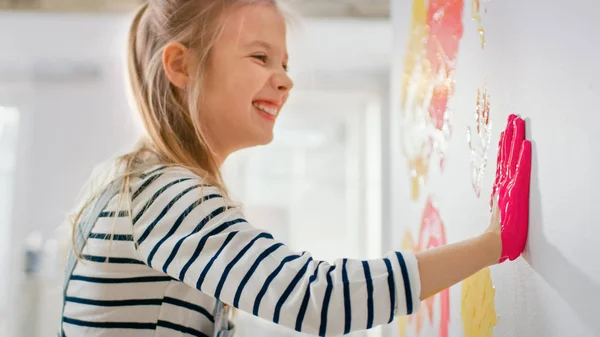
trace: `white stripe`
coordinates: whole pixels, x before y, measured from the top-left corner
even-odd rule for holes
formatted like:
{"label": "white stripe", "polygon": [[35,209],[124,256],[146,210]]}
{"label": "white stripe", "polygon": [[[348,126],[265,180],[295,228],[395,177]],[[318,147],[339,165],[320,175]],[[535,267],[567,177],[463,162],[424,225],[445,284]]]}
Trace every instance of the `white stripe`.
{"label": "white stripe", "polygon": [[138,306],[116,307],[101,307],[77,303],[67,302],[65,309],[65,317],[75,318],[79,320],[97,322],[133,322],[154,323],[153,318],[158,317],[161,307],[159,306]]}
{"label": "white stripe", "polygon": [[169,282],[114,284],[95,284],[78,281],[72,281],[68,289],[67,294],[68,296],[72,296],[91,299],[106,300],[142,299],[147,298],[160,298],[169,284]]}

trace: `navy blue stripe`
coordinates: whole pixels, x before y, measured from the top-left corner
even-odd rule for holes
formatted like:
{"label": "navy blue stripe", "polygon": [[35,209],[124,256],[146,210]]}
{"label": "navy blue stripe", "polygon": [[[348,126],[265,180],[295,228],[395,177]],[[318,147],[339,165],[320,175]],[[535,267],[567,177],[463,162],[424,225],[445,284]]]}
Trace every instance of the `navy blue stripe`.
{"label": "navy blue stripe", "polygon": [[[217,235],[223,232],[230,227],[242,222],[246,222],[246,219],[238,219],[226,222],[220,225],[202,237],[199,241],[194,252],[188,261],[184,266],[180,272],[180,279],[183,281],[187,272],[191,266],[198,258],[205,246],[207,241],[212,237]],[[201,286],[201,282],[197,284]],[[197,289],[200,289],[198,285]]]}
{"label": "navy blue stripe", "polygon": [[124,306],[137,306],[158,305],[162,305],[162,299],[144,299],[122,300],[97,300],[89,299],[74,297],[68,297],[68,296],[64,298],[66,302],[78,303],[83,304],[97,306],[117,307]]}
{"label": "navy blue stripe", "polygon": [[[196,188],[202,186],[201,184],[197,184],[187,188],[181,192],[170,201],[163,209],[160,213],[153,221],[149,226],[149,228],[145,231],[141,237],[141,241],[143,242],[151,230],[167,213],[174,205],[174,204],[186,194]],[[133,220],[133,224],[136,224],[140,217],[136,216]],[[198,204],[202,202],[203,198],[196,201]]]}
{"label": "navy blue stripe", "polygon": [[390,318],[388,322],[388,324],[392,322],[395,316],[395,307],[396,303],[395,302],[396,298],[395,291],[395,287],[394,276],[392,266],[390,260],[386,258],[385,257],[384,261],[386,265],[388,273],[388,283],[390,294]]}
{"label": "navy blue stripe", "polygon": [[163,173],[159,173],[157,174],[152,176],[141,185],[134,193],[132,197],[132,200],[135,200],[144,190],[161,176],[162,176]]}
{"label": "navy blue stripe", "polygon": [[229,234],[220,248],[217,252],[210,260],[205,267],[201,273],[197,281],[196,288],[199,290],[201,290],[202,285],[205,278],[208,272],[214,263],[215,261],[220,255],[224,249],[238,232],[239,231],[235,231],[230,233]]}
{"label": "navy blue stripe", "polygon": [[161,327],[166,328],[180,332],[194,336],[201,337],[209,337],[209,336],[197,330],[170,322],[160,320],[157,322],[157,326]]}
{"label": "navy blue stripe", "polygon": [[204,308],[200,306],[187,302],[178,299],[167,297],[166,296],[163,300],[164,303],[167,303],[172,305],[186,308],[197,312],[200,313],[205,316],[209,320],[214,323],[214,319],[213,315]]}
{"label": "navy blue stripe", "polygon": [[[265,233],[260,233],[241,250],[231,262],[227,265],[222,274],[219,282],[215,291],[214,296],[216,298],[220,298],[220,295],[225,282],[231,270],[235,265],[253,245],[258,239],[262,238],[273,239],[272,235]],[[234,302],[234,307],[237,307],[238,302]]]}
{"label": "navy blue stripe", "polygon": [[[174,234],[188,215],[199,205],[203,202],[215,198],[221,198],[222,196],[218,194],[212,194],[203,197],[202,199],[197,200],[183,211],[176,220],[172,226],[170,226],[169,232],[153,247],[148,257],[147,262],[149,266],[152,266],[153,259],[158,250],[166,240],[173,236]],[[165,215],[175,202],[192,189],[200,186],[201,185],[196,185],[185,190],[169,203],[161,213],[145,231],[138,242],[140,243],[144,241],[159,221]],[[162,270],[166,270],[165,265]]]}
{"label": "navy blue stripe", "polygon": [[328,312],[329,305],[333,288],[331,273],[337,266],[331,266],[326,276],[327,282],[326,292],[325,292],[321,314],[321,322],[319,332],[319,336],[325,336],[326,332]]}
{"label": "navy blue stripe", "polygon": [[[177,201],[190,191],[202,185],[195,185],[188,188],[176,196],[173,200],[169,202],[161,212],[152,222],[145,230],[138,240],[138,244],[142,244],[147,238],[151,232],[158,223],[168,212],[174,205]],[[222,197],[217,194],[212,194],[197,200],[192,204],[181,214],[179,216],[171,228],[167,237],[173,234],[178,227],[192,210],[203,202],[210,199],[215,198]],[[153,252],[158,249],[158,247],[154,247]],[[163,240],[158,244],[162,244]]]}
{"label": "navy blue stripe", "polygon": [[[108,259],[108,263],[121,264],[139,264],[143,265],[144,263],[141,261],[133,259],[127,258],[123,258],[109,257]],[[88,261],[95,262],[103,262],[101,263],[107,262],[107,257],[101,256],[86,255],[82,255],[82,258]]]}
{"label": "navy blue stripe", "polygon": [[63,317],[63,322],[68,324],[86,327],[108,329],[123,329],[146,330],[156,330],[156,324],[152,323],[125,322],[91,322],[73,319],[67,317]]}
{"label": "navy blue stripe", "polygon": [[186,181],[191,180],[191,178],[182,178],[184,179],[179,179],[171,182],[167,184],[160,189],[150,198],[139,212],[135,217],[133,221],[134,225],[136,223],[150,207],[161,194],[165,192],[168,188],[181,182],[185,182]]}
{"label": "navy blue stripe", "polygon": [[258,257],[246,274],[240,283],[236,292],[234,299],[234,307],[239,307],[239,301],[243,290],[251,277],[258,267],[261,262],[268,256],[280,247],[283,246],[283,243],[275,243],[259,255]]}
{"label": "navy blue stripe", "polygon": [[149,176],[153,174],[163,170],[167,168],[168,166],[164,165],[166,166],[161,166],[151,171],[144,173],[142,173],[139,177],[142,179],[144,179]]}
{"label": "navy blue stripe", "polygon": [[[170,228],[168,233],[153,247],[148,257],[147,262],[149,266],[152,266],[152,262],[154,257],[158,250],[166,240],[173,236],[174,234],[188,215],[199,205],[203,202],[213,198],[222,197],[216,193],[211,195],[205,196],[201,199],[197,200],[192,204],[181,214],[179,216],[174,223]],[[161,214],[146,230],[141,239],[145,239],[150,233],[152,231],[156,224],[174,203],[192,188],[190,188],[182,192],[179,196],[178,196],[165,208]],[[197,185],[193,187],[194,189],[200,185]],[[167,269],[163,267],[163,271]]]}
{"label": "navy blue stripe", "polygon": [[407,306],[407,314],[410,315],[413,313],[413,302],[410,281],[406,264],[402,254],[399,252],[395,252],[398,259],[400,266],[404,282],[405,295]]}
{"label": "navy blue stripe", "polygon": [[310,263],[314,260],[311,256],[305,264],[302,269],[298,272],[294,278],[290,283],[276,304],[273,321],[275,323],[279,323],[280,313],[283,305],[294,289],[298,283],[302,278],[306,272]]}
{"label": "navy blue stripe", "polygon": [[260,304],[263,298],[266,293],[268,288],[271,283],[280,272],[287,263],[301,257],[301,255],[291,255],[285,257],[280,263],[278,267],[268,276],[264,283],[262,288],[259,292],[256,298],[254,303],[253,314],[257,316],[259,311]]}
{"label": "navy blue stripe", "polygon": [[344,292],[344,297],[345,319],[345,323],[344,334],[350,333],[351,329],[351,320],[352,316],[351,311],[351,303],[350,292],[349,281],[346,264],[347,264],[347,259],[343,259],[342,273],[342,277]]}
{"label": "navy blue stripe", "polygon": [[309,282],[307,286],[306,292],[300,307],[295,326],[295,330],[302,333],[302,325],[306,312],[309,303],[310,295],[311,291],[310,290],[311,283],[315,281],[317,277],[320,265],[324,261],[320,261],[314,271],[313,275],[309,278]]}
{"label": "navy blue stripe", "polygon": [[102,233],[91,233],[89,237],[91,239],[107,240],[122,241],[133,241],[133,236],[131,235],[108,234]]}
{"label": "navy blue stripe", "polygon": [[[174,246],[170,254],[162,268],[163,272],[167,273],[167,269],[174,259],[183,243],[186,240],[190,237],[196,234],[211,220],[216,216],[223,213],[226,209],[224,207],[220,207],[212,212],[201,221],[194,229],[194,230],[189,233],[178,240]],[[183,277],[179,279],[183,282]]]}
{"label": "navy blue stripe", "polygon": [[[100,219],[101,218],[110,218],[115,217],[116,213],[115,211],[107,212],[108,211],[104,211],[99,214]],[[129,215],[129,211],[125,210],[123,210],[118,212],[118,217],[128,217]]]}
{"label": "navy blue stripe", "polygon": [[374,313],[373,290],[373,286],[369,264],[366,260],[362,262],[364,271],[367,289],[367,304],[368,310],[367,325],[366,329],[370,329],[373,327]]}
{"label": "navy blue stripe", "polygon": [[92,283],[111,284],[139,283],[168,282],[175,279],[168,276],[154,276],[146,277],[124,278],[101,278],[81,276],[77,275],[73,275],[70,279],[70,281],[79,281]]}

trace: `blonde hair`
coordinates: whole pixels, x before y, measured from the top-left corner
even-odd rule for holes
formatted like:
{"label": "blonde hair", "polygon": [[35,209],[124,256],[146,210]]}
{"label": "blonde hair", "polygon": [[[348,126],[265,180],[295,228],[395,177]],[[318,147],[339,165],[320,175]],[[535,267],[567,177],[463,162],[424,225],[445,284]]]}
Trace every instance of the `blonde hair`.
{"label": "blonde hair", "polygon": [[[283,14],[277,0],[149,0],[136,13],[130,28],[128,44],[128,69],[131,92],[146,134],[133,151],[116,158],[115,165],[120,173],[112,181],[123,178],[120,198],[126,198],[131,218],[131,201],[129,189],[132,178],[148,167],[145,158],[149,155],[158,159],[163,165],[184,167],[202,178],[204,182],[218,188],[228,201],[228,194],[213,152],[204,136],[197,113],[201,109],[202,95],[202,84],[212,50],[224,27],[224,13],[233,7],[254,4],[272,5]],[[199,63],[197,73],[192,76],[184,94],[168,80],[162,65],[162,56],[164,48],[171,42],[178,42],[196,53]],[[73,228],[72,237],[74,241],[79,221],[84,211],[100,195],[100,189],[93,192],[78,209],[71,221]],[[80,252],[75,252],[79,258]]]}

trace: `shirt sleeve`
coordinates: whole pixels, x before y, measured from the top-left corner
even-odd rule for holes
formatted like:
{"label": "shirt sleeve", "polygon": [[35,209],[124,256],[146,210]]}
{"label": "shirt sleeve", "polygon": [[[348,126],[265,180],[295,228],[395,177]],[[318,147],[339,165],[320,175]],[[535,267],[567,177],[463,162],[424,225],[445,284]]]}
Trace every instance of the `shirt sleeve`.
{"label": "shirt sleeve", "polygon": [[389,252],[384,258],[371,260],[338,259],[333,264],[316,260],[307,252],[295,252],[269,234],[250,225],[239,208],[230,206],[215,187],[204,185],[197,176],[172,170],[148,176],[133,191],[134,235],[141,259],[149,266],[241,310],[301,332],[324,336],[339,335],[391,322],[395,316],[410,314],[416,311],[420,303],[420,281],[416,256],[409,252]]}

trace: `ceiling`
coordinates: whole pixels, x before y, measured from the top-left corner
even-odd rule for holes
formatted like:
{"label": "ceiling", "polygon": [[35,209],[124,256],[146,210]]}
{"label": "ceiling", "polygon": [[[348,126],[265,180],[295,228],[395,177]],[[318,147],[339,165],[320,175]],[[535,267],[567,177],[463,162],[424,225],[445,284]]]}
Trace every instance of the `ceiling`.
{"label": "ceiling", "polygon": [[[289,3],[293,11],[297,12],[306,17],[328,17],[351,18],[385,18],[389,17],[389,12],[390,0],[280,0],[280,1]],[[78,12],[99,12],[130,11],[145,0],[0,0],[0,9],[23,10],[55,11]]]}

